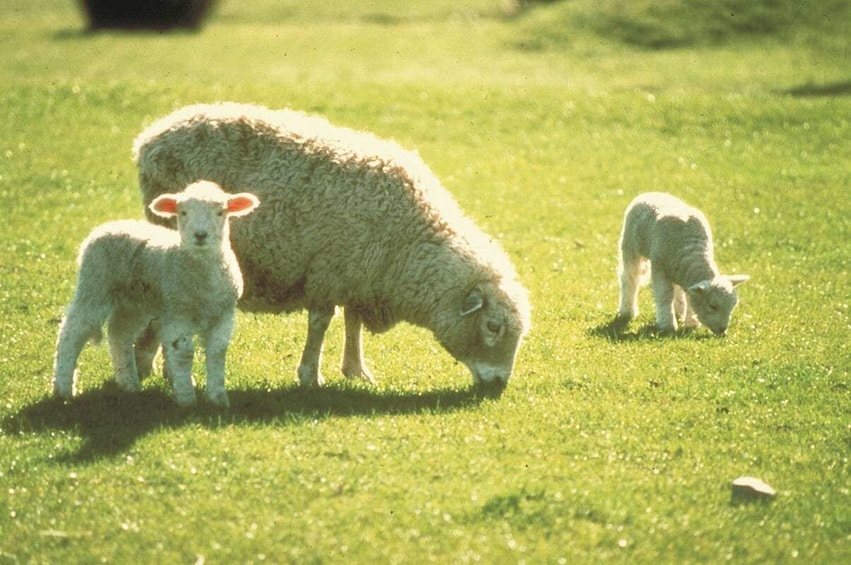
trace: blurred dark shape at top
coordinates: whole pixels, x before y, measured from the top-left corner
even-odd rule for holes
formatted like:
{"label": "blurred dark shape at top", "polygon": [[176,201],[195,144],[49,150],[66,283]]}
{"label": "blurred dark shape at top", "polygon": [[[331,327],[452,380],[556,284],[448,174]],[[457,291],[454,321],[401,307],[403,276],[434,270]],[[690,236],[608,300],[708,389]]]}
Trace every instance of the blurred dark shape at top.
{"label": "blurred dark shape at top", "polygon": [[179,28],[199,29],[204,19],[212,10],[218,0],[79,0],[87,16],[90,30],[115,29],[152,30],[165,30]]}

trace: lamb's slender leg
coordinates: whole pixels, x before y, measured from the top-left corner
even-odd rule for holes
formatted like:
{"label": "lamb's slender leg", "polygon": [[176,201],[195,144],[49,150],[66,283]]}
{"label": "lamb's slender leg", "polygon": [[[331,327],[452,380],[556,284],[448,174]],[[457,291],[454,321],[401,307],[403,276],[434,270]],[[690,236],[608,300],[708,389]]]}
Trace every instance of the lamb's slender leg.
{"label": "lamb's slender leg", "polygon": [[67,400],[76,394],[76,373],[75,369],[77,361],[86,341],[100,332],[100,326],[97,322],[92,320],[72,304],[69,309],[60,329],[54,365],[54,371],[52,385],[54,394]]}
{"label": "lamb's slender leg", "polygon": [[350,308],[344,308],[345,333],[344,350],[342,362],[342,372],[348,378],[362,377],[374,386],[375,382],[370,370],[366,367],[363,356],[362,337],[362,320],[359,314]]}
{"label": "lamb's slender leg", "polygon": [[145,378],[153,372],[153,364],[160,347],[159,329],[157,320],[152,320],[148,325],[136,339],[134,348],[135,360],[138,374],[140,380]]}
{"label": "lamb's slender leg", "polygon": [[309,310],[308,325],[308,334],[298,370],[299,381],[304,386],[320,386],[325,383],[320,371],[322,348],[324,337],[334,313],[334,305],[329,306],[316,307]]}
{"label": "lamb's slender leg", "polygon": [[674,285],[668,278],[657,269],[651,269],[651,282],[656,308],[656,320],[657,330],[661,333],[668,333],[676,331],[677,325],[673,310],[674,292]]}
{"label": "lamb's slender leg", "polygon": [[192,332],[187,329],[172,325],[166,321],[162,334],[163,346],[166,351],[164,355],[165,367],[172,379],[172,384],[176,401],[180,406],[192,406],[196,404],[195,384],[192,375],[192,364],[194,353],[194,347],[192,337]]}
{"label": "lamb's slender leg", "polygon": [[219,323],[206,334],[205,339],[206,363],[207,372],[206,397],[214,405],[226,408],[230,406],[229,400],[225,385],[225,360],[234,324],[233,312],[228,315],[225,315]]}
{"label": "lamb's slender leg", "polygon": [[141,386],[137,371],[133,346],[134,340],[143,322],[131,313],[118,311],[109,319],[108,334],[110,355],[115,373],[115,379],[121,389],[131,392],[141,390]]}
{"label": "lamb's slender leg", "polygon": [[677,285],[674,285],[672,304],[673,302],[673,311],[676,319],[681,325],[685,320],[687,305],[687,299],[682,288]]}
{"label": "lamb's slender leg", "polygon": [[639,315],[638,298],[639,283],[641,274],[641,258],[630,253],[624,248],[618,270],[619,274],[620,288],[620,295],[618,317],[629,320],[635,318]]}
{"label": "lamb's slender leg", "polygon": [[687,293],[683,290],[679,289],[681,293],[684,306],[682,312],[681,318],[683,327],[688,328],[693,328],[698,327],[700,323],[696,313],[692,307],[691,302],[689,301]]}

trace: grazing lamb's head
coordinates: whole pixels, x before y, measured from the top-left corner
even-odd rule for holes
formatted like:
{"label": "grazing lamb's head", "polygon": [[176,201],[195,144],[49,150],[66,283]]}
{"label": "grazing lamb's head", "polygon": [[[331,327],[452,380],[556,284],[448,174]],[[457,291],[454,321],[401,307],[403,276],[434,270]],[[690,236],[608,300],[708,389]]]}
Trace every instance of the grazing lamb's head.
{"label": "grazing lamb's head", "polygon": [[695,284],[687,289],[689,303],[697,315],[699,321],[717,335],[724,335],[728,327],[732,312],[738,301],[735,290],[737,286],[749,279],[748,275],[719,275],[710,280],[705,280]]}
{"label": "grazing lamb's head", "polygon": [[227,194],[218,184],[208,181],[199,181],[190,185],[182,192],[175,194],[163,194],[152,201],[149,207],[152,212],[164,218],[176,218],[178,231],[180,235],[182,248],[195,251],[214,250],[229,242],[228,218],[232,216],[240,216],[248,214],[258,206],[259,200],[251,193]]}
{"label": "grazing lamb's head", "polygon": [[459,300],[452,296],[454,306],[450,314],[454,318],[453,323],[447,324],[437,337],[448,352],[470,369],[475,384],[505,386],[511,376],[516,355],[523,337],[528,333],[530,326],[530,307],[526,290],[517,282],[498,281],[481,283],[470,290]]}

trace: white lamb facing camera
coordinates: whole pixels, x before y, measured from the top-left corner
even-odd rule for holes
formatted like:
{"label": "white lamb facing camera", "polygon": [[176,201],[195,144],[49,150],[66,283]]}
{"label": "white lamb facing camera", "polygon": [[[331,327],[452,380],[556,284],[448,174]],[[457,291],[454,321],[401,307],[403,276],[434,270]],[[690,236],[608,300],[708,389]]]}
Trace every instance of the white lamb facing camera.
{"label": "white lamb facing camera", "polygon": [[639,195],[627,207],[619,245],[619,266],[620,296],[618,318],[627,321],[638,316],[638,288],[645,278],[649,261],[650,277],[656,308],[656,325],[659,332],[668,333],[676,331],[678,319],[685,328],[704,325],[717,335],[724,335],[728,328],[732,312],[738,302],[735,287],[749,279],[748,275],[721,275],[714,261],[712,235],[708,221],[702,212],[669,194],[652,192]]}
{"label": "white lamb facing camera", "polygon": [[142,221],[127,220],[107,223],[95,229],[81,246],[76,290],[60,329],[54,366],[53,389],[57,396],[68,400],[76,393],[76,363],[86,340],[100,341],[103,325],[107,321],[110,354],[117,383],[124,390],[133,391],[141,389],[139,374],[138,351],[134,351],[134,340],[151,323],[156,329],[152,342],[163,345],[165,368],[171,378],[177,403],[184,406],[195,405],[196,395],[192,380],[193,336],[200,333],[204,340],[207,364],[207,399],[214,405],[228,407],[229,403],[224,381],[225,357],[233,328],[236,303],[243,290],[242,275],[230,245],[228,217],[247,215],[258,205],[258,199],[250,193],[227,194],[215,183],[200,180],[177,194],[163,194],[150,204],[151,211],[159,216],[177,218],[177,232]]}

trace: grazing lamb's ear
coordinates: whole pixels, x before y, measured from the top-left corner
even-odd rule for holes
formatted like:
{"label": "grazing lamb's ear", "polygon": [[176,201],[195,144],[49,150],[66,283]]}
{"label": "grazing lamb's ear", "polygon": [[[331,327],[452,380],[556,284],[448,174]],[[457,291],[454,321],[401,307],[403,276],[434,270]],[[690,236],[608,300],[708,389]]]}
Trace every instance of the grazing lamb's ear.
{"label": "grazing lamb's ear", "polygon": [[727,276],[734,288],[750,279],[750,276],[745,274],[736,274],[738,275],[733,275]]}
{"label": "grazing lamb's ear", "polygon": [[704,280],[693,285],[686,290],[690,293],[699,294],[707,291],[711,288],[711,284],[709,280]]}
{"label": "grazing lamb's ear", "polygon": [[152,212],[161,217],[168,218],[175,216],[177,214],[178,206],[178,202],[174,195],[168,194],[163,194],[150,203],[149,208]]}
{"label": "grazing lamb's ear", "polygon": [[466,297],[461,308],[461,315],[465,316],[475,312],[483,308],[484,306],[484,297],[478,289],[473,289]]}
{"label": "grazing lamb's ear", "polygon": [[259,204],[258,198],[252,194],[248,193],[240,193],[232,196],[228,199],[227,206],[227,213],[234,216],[242,216],[247,214],[254,210]]}

